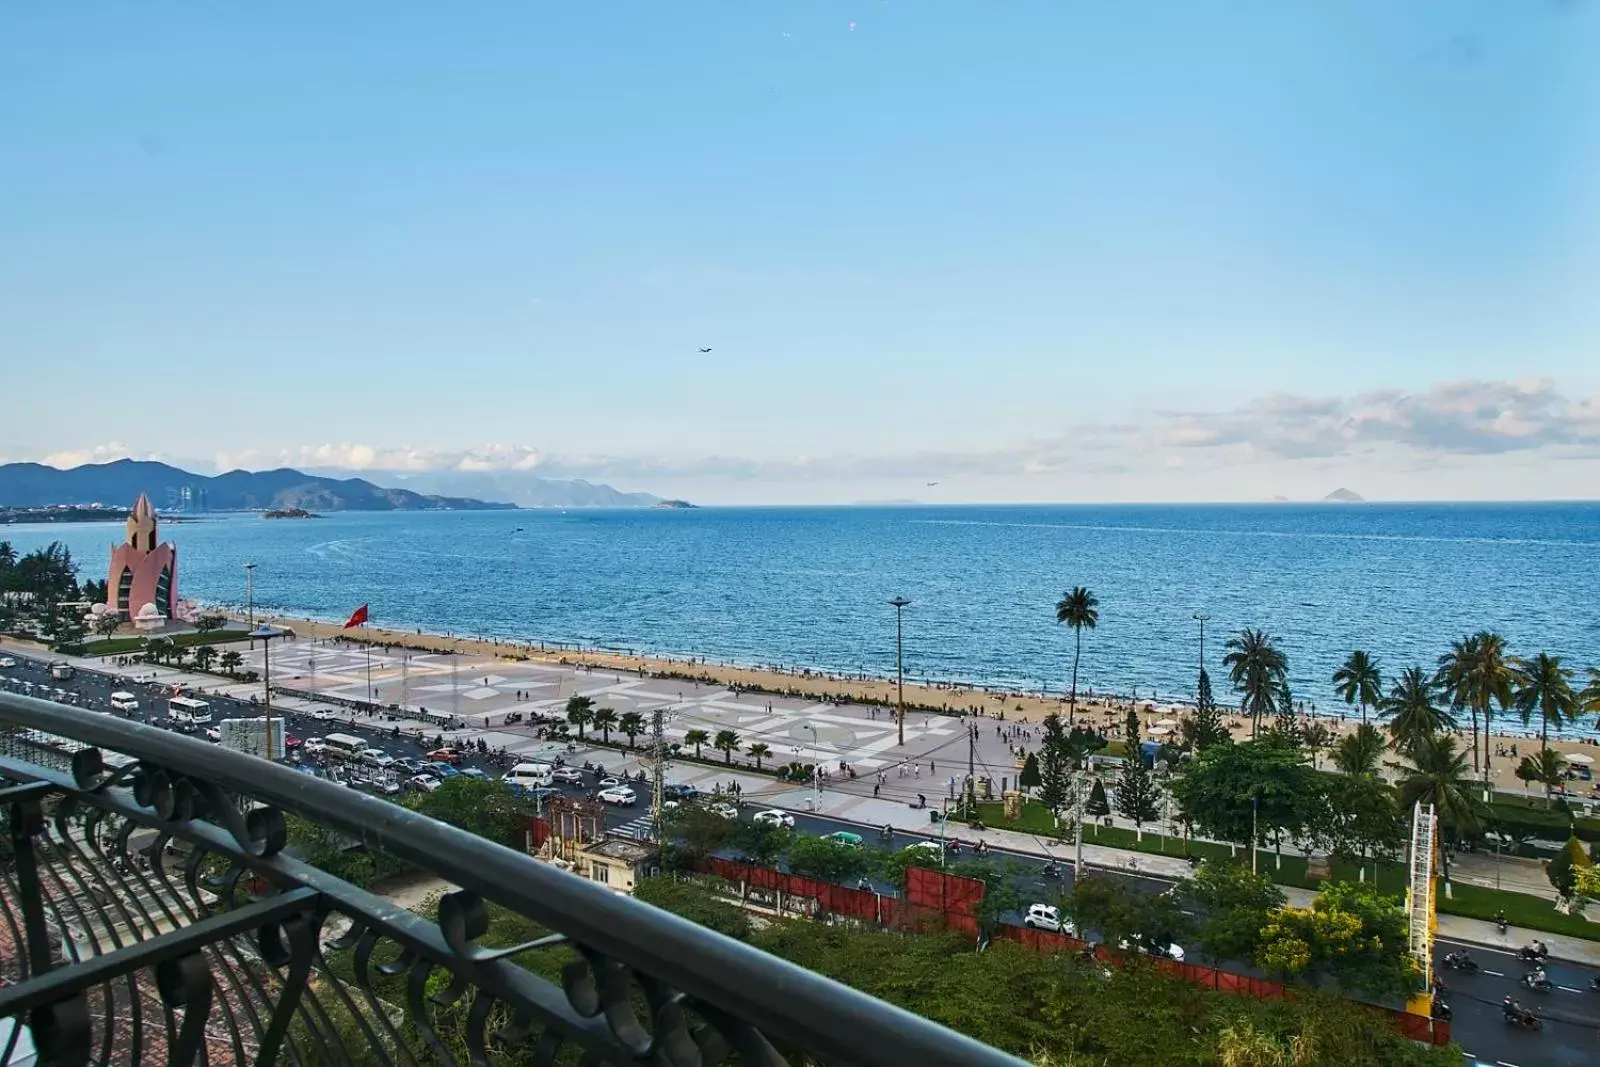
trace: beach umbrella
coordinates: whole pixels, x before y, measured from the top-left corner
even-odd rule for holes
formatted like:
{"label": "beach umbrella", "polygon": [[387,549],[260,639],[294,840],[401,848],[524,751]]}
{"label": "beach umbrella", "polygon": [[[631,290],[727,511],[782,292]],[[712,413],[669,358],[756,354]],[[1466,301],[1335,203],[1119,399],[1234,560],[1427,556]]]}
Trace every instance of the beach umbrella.
{"label": "beach umbrella", "polygon": [[1160,727],[1173,727],[1177,725],[1177,721],[1170,718],[1166,718],[1159,721],[1153,725]]}
{"label": "beach umbrella", "polygon": [[1150,728],[1147,732],[1153,736],[1164,736],[1172,733],[1171,728],[1157,725]]}
{"label": "beach umbrella", "polygon": [[1564,759],[1569,763],[1585,765],[1593,765],[1594,759],[1587,755],[1579,753],[1569,753],[1564,755]]}

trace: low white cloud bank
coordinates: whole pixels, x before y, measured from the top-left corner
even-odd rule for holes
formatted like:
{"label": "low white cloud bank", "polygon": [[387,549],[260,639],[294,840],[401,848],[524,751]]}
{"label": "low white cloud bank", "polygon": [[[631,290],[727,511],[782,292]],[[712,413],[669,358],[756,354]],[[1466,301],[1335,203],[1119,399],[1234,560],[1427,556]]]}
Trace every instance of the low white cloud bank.
{"label": "low white cloud bank", "polygon": [[[1079,424],[989,451],[921,450],[889,455],[805,454],[783,457],[616,455],[548,452],[525,444],[490,444],[454,449],[333,442],[272,451],[223,452],[215,456],[216,470],[287,467],[379,472],[519,472],[554,478],[586,477],[641,484],[679,481],[857,483],[914,479],[1035,479],[1065,472],[1104,476],[1307,460],[1322,468],[1342,458],[1380,455],[1413,468],[1480,461],[1517,454],[1563,459],[1600,457],[1600,396],[1581,398],[1564,395],[1552,380],[1523,381],[1450,381],[1416,392],[1381,390],[1334,398],[1271,394],[1223,411],[1155,411],[1129,422]],[[159,458],[110,443],[46,456],[44,462],[61,467],[122,458]]]}

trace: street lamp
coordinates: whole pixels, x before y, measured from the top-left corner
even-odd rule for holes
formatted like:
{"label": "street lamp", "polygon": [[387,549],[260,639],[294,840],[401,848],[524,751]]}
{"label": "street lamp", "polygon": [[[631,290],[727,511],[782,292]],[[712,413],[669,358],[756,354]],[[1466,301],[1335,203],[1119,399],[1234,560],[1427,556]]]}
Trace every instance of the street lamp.
{"label": "street lamp", "polygon": [[904,678],[903,667],[903,609],[912,602],[902,596],[897,596],[887,602],[897,610],[897,675],[898,707],[898,744],[903,747],[905,743],[904,734],[904,717],[905,711],[903,687]]}
{"label": "street lamp", "polygon": [[801,724],[801,728],[811,730],[813,737],[813,754],[815,761],[813,768],[813,811],[820,811],[821,799],[821,786],[822,760],[820,749],[820,740],[816,728],[812,723]]}
{"label": "street lamp", "polygon": [[265,742],[266,759],[270,762],[274,759],[273,750],[272,714],[270,680],[270,639],[283,636],[283,631],[264,625],[250,631],[251,642],[258,639],[263,642],[264,666],[263,674],[264,690],[265,726],[266,737]]}
{"label": "street lamp", "polygon": [[[255,562],[247,562],[244,566],[247,575],[246,584],[247,612],[247,628],[251,631],[255,631],[255,623],[253,609],[253,572],[256,566]],[[253,652],[253,638],[250,643],[249,647]]]}
{"label": "street lamp", "polygon": [[1197,612],[1191,617],[1199,623],[1200,631],[1200,641],[1199,648],[1200,654],[1199,665],[1201,670],[1204,671],[1205,623],[1212,617],[1204,612]]}

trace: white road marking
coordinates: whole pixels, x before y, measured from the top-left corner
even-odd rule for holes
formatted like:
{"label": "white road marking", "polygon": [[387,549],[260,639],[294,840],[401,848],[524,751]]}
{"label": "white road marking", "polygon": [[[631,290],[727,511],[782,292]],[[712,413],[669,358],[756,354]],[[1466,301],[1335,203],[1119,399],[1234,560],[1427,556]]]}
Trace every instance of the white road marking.
{"label": "white road marking", "polygon": [[1495,1061],[1501,1067],[1518,1067],[1518,1065],[1513,1064],[1506,1061]]}
{"label": "white road marking", "polygon": [[1505,977],[1504,973],[1485,969],[1481,973],[1492,976],[1499,977]]}
{"label": "white road marking", "polygon": [[1561,986],[1556,987],[1562,990],[1573,993],[1577,993],[1581,994],[1583,990],[1571,987]]}

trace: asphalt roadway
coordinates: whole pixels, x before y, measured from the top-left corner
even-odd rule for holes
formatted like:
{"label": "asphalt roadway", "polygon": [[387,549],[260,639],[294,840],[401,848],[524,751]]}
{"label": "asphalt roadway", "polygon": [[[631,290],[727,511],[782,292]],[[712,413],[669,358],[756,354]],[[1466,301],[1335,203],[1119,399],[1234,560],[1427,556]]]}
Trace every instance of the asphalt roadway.
{"label": "asphalt roadway", "polygon": [[[1440,941],[1435,968],[1448,987],[1443,999],[1453,1008],[1452,1036],[1466,1054],[1465,1063],[1507,1067],[1572,1067],[1600,1063],[1600,992],[1591,988],[1592,971],[1554,960],[1546,968],[1555,987],[1549,993],[1535,993],[1519,984],[1529,967],[1507,952]],[[127,676],[76,668],[70,680],[51,679],[47,660],[6,652],[18,665],[0,669],[0,687],[110,714],[110,693],[129,690],[140,698],[141,708],[122,717],[144,722],[164,722],[170,684],[130,684]],[[395,758],[424,756],[428,748],[404,736],[396,738],[391,724],[369,718],[318,718],[302,707],[275,705],[274,714],[283,717],[287,734],[301,739],[333,732],[355,734]],[[991,862],[1010,861],[1022,880],[1019,886],[1026,901],[1054,902],[1071,889],[1070,863],[1054,878],[1043,873],[1044,863],[1038,856],[991,847],[987,855]],[[924,835],[898,833],[885,842],[876,827],[844,819],[792,810],[797,831],[821,834],[845,828],[861,834],[868,842],[895,848],[929,839]],[[639,824],[649,811],[651,792],[647,783],[630,783],[640,798],[636,807],[607,807],[607,825],[615,830]],[[1508,994],[1543,1016],[1543,1030],[1525,1033],[1504,1023],[1499,1003]],[[205,697],[216,721],[233,717],[260,717],[262,705],[213,692]],[[1442,955],[1464,947],[1483,968],[1475,974],[1442,968]],[[475,768],[490,777],[500,777],[501,767],[472,748],[461,746],[465,755],[461,768]],[[1119,874],[1147,892],[1162,892],[1173,883],[1154,877]],[[583,784],[561,787],[574,796],[594,791],[593,774]],[[741,814],[747,819],[762,807],[747,804]],[[959,860],[982,859],[963,849]],[[888,885],[874,884],[878,892],[892,891]],[[619,758],[608,750],[601,758]]]}

